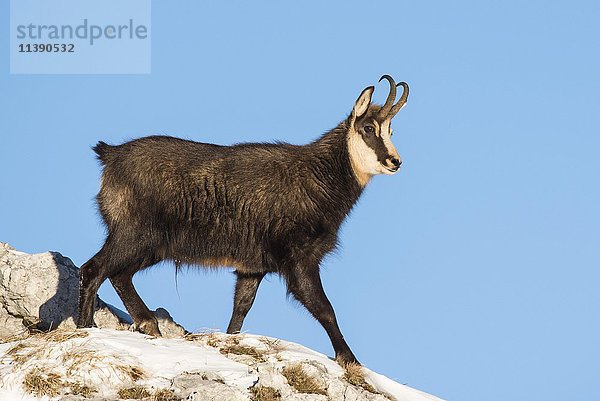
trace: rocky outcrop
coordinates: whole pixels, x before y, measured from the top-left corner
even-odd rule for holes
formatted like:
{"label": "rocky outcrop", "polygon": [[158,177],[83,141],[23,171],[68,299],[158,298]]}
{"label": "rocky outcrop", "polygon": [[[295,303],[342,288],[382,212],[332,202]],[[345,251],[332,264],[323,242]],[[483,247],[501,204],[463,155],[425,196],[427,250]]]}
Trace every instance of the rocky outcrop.
{"label": "rocky outcrop", "polygon": [[[74,328],[77,312],[79,285],[79,270],[70,259],[57,252],[48,252],[37,254],[29,254],[18,251],[7,244],[0,242],[0,338],[15,337],[21,336],[33,330],[46,331],[57,328]],[[94,318],[96,325],[101,328],[110,328],[120,330],[126,330],[130,328],[132,321],[126,313],[108,304],[97,298],[97,306]],[[166,337],[182,337],[185,333],[185,329],[174,322],[166,310],[160,308],[155,312],[162,334]]]}

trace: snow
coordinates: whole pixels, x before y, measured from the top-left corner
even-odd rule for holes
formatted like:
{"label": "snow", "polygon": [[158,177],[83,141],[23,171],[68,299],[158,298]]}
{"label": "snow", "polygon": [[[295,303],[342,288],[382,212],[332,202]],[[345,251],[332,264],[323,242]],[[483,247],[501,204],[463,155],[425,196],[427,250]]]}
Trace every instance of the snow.
{"label": "snow", "polygon": [[[18,364],[5,353],[19,342],[0,344],[0,400],[49,400],[47,396],[37,398],[27,394],[22,385],[26,372],[36,368],[56,372],[65,377],[80,381],[97,389],[99,396],[116,398],[116,390],[129,380],[122,368],[126,366],[140,367],[144,373],[143,377],[134,383],[153,389],[170,388],[173,378],[186,372],[216,373],[227,385],[236,387],[246,394],[248,388],[253,386],[259,379],[257,370],[224,355],[216,347],[207,345],[206,341],[200,340],[154,338],[139,333],[106,329],[86,329],[87,337],[76,336],[60,342],[46,342],[36,339],[41,345],[34,356]],[[295,343],[249,334],[238,335],[238,344],[264,351],[277,348],[277,362],[314,361],[324,368],[328,376],[341,377],[345,372],[339,365],[326,356]],[[396,382],[365,368],[365,379],[381,392],[391,395],[398,401],[440,401],[440,399]],[[232,337],[219,333],[208,335],[219,341],[226,341]],[[30,336],[23,344],[32,344]]]}
{"label": "snow", "polygon": [[403,400],[441,401],[439,398],[429,394],[398,383],[380,374],[371,371],[365,368],[366,376],[366,380],[376,388],[380,389],[384,392],[393,395],[398,401]]}
{"label": "snow", "polygon": [[142,336],[137,333],[129,332],[119,332],[117,336],[113,330],[95,330],[92,341],[100,345],[109,352],[130,356],[136,359],[131,363],[137,366],[143,366],[150,376],[168,381],[181,372],[188,371],[218,372],[224,379],[226,383],[245,388],[252,386],[257,379],[248,374],[248,366],[232,361],[220,353],[216,349],[200,347],[188,341],[181,339],[165,339]]}
{"label": "snow", "polygon": [[8,249],[8,252],[14,255],[21,256],[25,256],[30,255],[24,252],[11,249]]}

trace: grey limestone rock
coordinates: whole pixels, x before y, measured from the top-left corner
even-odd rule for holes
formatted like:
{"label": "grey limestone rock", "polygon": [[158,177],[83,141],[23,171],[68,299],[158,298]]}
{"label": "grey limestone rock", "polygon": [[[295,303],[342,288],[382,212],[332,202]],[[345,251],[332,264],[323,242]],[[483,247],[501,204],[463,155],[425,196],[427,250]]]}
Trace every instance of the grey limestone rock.
{"label": "grey limestone rock", "polygon": [[[29,254],[15,250],[10,245],[0,242],[0,338],[20,337],[33,329],[45,331],[56,328],[75,328],[75,321],[77,314],[79,283],[79,270],[70,259],[57,252],[48,252],[36,254]],[[130,329],[132,321],[126,313],[98,299],[94,319],[97,327],[124,330]],[[160,308],[155,311],[161,332],[166,338],[181,337],[186,333],[184,328],[176,323],[165,309]]]}

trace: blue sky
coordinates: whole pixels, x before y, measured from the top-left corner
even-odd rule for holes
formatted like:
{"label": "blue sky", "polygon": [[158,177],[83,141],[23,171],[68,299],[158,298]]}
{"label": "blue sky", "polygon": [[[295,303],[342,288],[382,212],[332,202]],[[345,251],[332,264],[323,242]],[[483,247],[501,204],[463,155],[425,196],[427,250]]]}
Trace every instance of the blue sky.
{"label": "blue sky", "polygon": [[[360,91],[386,73],[411,84],[410,101],[394,120],[394,142],[404,162],[399,175],[375,178],[343,228],[341,249],[324,263],[323,280],[345,336],[358,358],[367,366],[399,381],[450,400],[474,401],[537,400],[600,400],[600,290],[600,185],[600,76],[600,3],[591,1],[417,2],[228,2],[152,2],[152,73],[147,75],[10,75],[8,30],[1,36],[0,157],[0,239],[26,252],[60,251],[80,266],[100,248],[104,234],[94,203],[101,171],[90,148],[99,140],[116,143],[139,136],[161,133],[221,144],[278,139],[305,144],[346,117]],[[150,308],[165,307],[189,329],[226,328],[230,313],[234,280],[230,272],[208,273],[191,269],[179,275],[177,291],[173,267],[164,266],[136,275],[136,286]],[[296,341],[331,355],[332,350],[325,332],[300,306],[286,299],[283,283],[274,276],[264,282],[243,329],[247,331]],[[121,305],[109,283],[99,293],[106,301]],[[0,6],[1,25],[8,26],[8,1]],[[384,83],[377,85],[375,99],[382,101],[388,91]]]}

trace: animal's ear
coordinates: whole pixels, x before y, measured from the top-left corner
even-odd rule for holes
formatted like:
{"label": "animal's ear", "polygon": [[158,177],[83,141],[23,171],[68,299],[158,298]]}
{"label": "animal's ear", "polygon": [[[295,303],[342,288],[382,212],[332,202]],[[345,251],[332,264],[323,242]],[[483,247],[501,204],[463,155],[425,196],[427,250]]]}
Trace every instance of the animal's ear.
{"label": "animal's ear", "polygon": [[363,90],[358,98],[355,103],[354,107],[352,111],[352,119],[355,120],[365,114],[368,109],[371,102],[372,95],[374,91],[374,86],[369,86]]}

